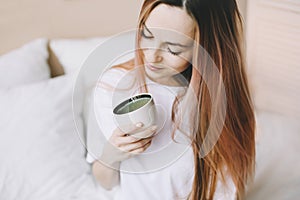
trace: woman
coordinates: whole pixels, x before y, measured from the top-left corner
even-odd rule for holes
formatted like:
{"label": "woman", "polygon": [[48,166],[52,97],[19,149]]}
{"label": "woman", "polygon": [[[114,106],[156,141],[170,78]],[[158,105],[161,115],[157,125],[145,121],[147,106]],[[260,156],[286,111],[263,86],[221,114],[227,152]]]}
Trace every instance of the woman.
{"label": "woman", "polygon": [[[145,0],[140,13],[136,41],[136,49],[135,59],[114,67],[106,72],[99,87],[95,90],[96,98],[103,103],[98,103],[98,121],[103,129],[103,133],[108,139],[97,158],[100,162],[95,162],[96,158],[87,160],[93,164],[93,173],[98,182],[105,188],[110,189],[119,184],[118,199],[243,199],[248,181],[252,178],[254,171],[254,160],[255,154],[254,143],[255,119],[246,76],[242,48],[242,25],[240,15],[235,0]],[[155,126],[144,129],[142,123],[132,127],[132,132],[125,132],[119,127],[114,126],[110,115],[113,106],[106,104],[120,98],[114,94],[127,89],[133,93],[142,92],[149,92],[154,95],[155,102],[163,108],[166,120],[163,127]],[[166,154],[156,154],[151,162],[144,161],[141,155],[146,152],[154,152],[159,149],[162,141],[169,141],[169,137],[175,146]],[[188,142],[175,157],[168,153],[173,152],[182,147],[177,140],[184,141],[179,138],[188,138]],[[141,131],[152,133],[153,137],[143,138],[135,138],[132,134]],[[154,159],[160,160],[160,155],[164,155],[164,159],[157,161],[164,166],[159,169],[159,165],[152,166]],[[147,173],[131,174],[135,170],[144,169]],[[161,161],[167,159],[169,154],[171,158],[166,162]],[[214,73],[213,67],[217,69],[218,74]],[[131,83],[124,88],[125,83]]]}

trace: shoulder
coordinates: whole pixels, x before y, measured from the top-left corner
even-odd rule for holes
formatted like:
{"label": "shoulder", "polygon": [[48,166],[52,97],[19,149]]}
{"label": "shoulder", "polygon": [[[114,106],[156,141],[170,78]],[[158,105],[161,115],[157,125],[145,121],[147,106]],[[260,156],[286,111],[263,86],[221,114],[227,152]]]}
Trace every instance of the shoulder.
{"label": "shoulder", "polygon": [[126,62],[118,65],[113,66],[110,68],[106,70],[100,75],[98,80],[97,83],[97,87],[100,86],[106,85],[114,88],[125,83],[126,82],[128,82],[128,80],[127,80],[129,76],[132,76],[132,72],[134,67],[133,62],[133,60],[130,60]]}
{"label": "shoulder", "polygon": [[121,68],[110,68],[106,70],[99,76],[98,83],[101,83],[112,84],[118,80],[122,78],[122,75],[123,77],[125,73],[126,75],[126,70]]}

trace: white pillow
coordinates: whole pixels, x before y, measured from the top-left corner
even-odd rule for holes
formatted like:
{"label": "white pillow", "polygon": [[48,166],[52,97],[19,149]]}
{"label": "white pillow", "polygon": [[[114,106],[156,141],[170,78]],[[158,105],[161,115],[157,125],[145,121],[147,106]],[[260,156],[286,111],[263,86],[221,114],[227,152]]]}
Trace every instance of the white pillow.
{"label": "white pillow", "polygon": [[[108,37],[101,37],[82,39],[54,39],[50,41],[50,47],[58,59],[60,63],[63,67],[66,74],[74,72],[78,72],[85,61],[95,50],[101,51],[102,54],[97,53],[98,58],[97,62],[99,68],[103,67],[102,57],[110,58],[112,54],[111,51],[117,52],[121,49],[128,49],[128,42],[130,45],[130,50],[133,50],[135,45],[135,31],[129,31],[121,34]],[[115,56],[110,60],[113,65],[121,63],[128,60],[134,56],[133,52],[129,52],[126,54],[121,54],[116,57]],[[102,45],[110,49],[107,49],[103,52],[101,47],[98,46]]]}
{"label": "white pillow", "polygon": [[[84,96],[86,97],[85,101],[84,110],[85,110],[84,114],[85,126],[87,126],[90,107],[90,93],[104,69],[109,65],[115,65],[129,60],[134,57],[135,37],[135,31],[132,30],[115,36],[109,37],[103,37],[83,39],[55,39],[50,41],[50,47],[64,68],[66,74],[74,73],[78,75],[77,80],[83,88],[85,92]],[[81,70],[79,74],[79,70]]]}
{"label": "white pillow", "polygon": [[50,41],[50,47],[58,59],[60,63],[63,67],[66,74],[71,73],[80,69],[80,67],[91,52],[100,44],[105,41],[109,37],[98,37],[98,38],[76,39],[54,39]]}
{"label": "white pillow", "polygon": [[47,44],[48,40],[45,38],[40,38],[32,41],[19,48],[0,56],[0,88],[8,88],[13,87],[24,84],[35,82],[47,79],[50,77],[50,70],[47,61],[48,57]]}
{"label": "white pillow", "polygon": [[[91,174],[90,166],[85,162],[85,150],[84,146],[80,141],[73,119],[77,120],[77,127],[80,132],[83,128],[80,110],[75,109],[73,118],[72,101],[73,85],[74,75],[65,75],[59,77],[47,80],[39,83],[16,87],[12,89],[0,90],[0,186],[0,199],[12,200],[15,199],[21,200],[29,199],[33,200],[48,199],[111,199],[111,194],[105,192],[94,179]],[[81,100],[77,100],[73,107],[80,107]]]}

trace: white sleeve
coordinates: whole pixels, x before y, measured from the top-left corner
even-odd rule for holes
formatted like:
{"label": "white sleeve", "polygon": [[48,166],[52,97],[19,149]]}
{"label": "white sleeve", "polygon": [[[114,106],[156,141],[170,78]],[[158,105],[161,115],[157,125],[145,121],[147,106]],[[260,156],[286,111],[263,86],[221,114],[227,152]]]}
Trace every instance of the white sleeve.
{"label": "white sleeve", "polygon": [[[86,136],[87,144],[87,150],[86,161],[91,164],[101,156],[104,145],[106,143],[113,131],[116,127],[113,119],[113,115],[112,111],[113,109],[112,100],[114,92],[114,88],[106,88],[99,85],[101,84],[97,84],[94,88],[90,95],[89,111],[88,115],[87,124],[86,130],[87,130]],[[118,69],[111,69],[102,75],[100,82],[114,87],[121,77],[124,72]]]}
{"label": "white sleeve", "polygon": [[115,127],[113,122],[112,113],[112,107],[110,104],[110,95],[103,90],[95,88],[91,98],[91,102],[90,111],[88,118],[87,127],[87,155],[86,159],[88,163],[92,163],[101,156],[102,150],[106,142],[109,138],[111,134]]}

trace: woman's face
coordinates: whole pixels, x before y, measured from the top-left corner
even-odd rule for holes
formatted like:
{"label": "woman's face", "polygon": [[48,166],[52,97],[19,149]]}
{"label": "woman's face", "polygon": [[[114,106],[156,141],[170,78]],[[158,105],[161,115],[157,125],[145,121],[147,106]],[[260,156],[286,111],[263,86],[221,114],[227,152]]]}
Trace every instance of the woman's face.
{"label": "woman's face", "polygon": [[147,76],[154,81],[167,85],[178,85],[173,76],[185,70],[191,62],[193,49],[194,25],[192,18],[183,9],[176,7],[172,7],[164,4],[160,4],[152,11],[145,22],[142,26],[140,46],[142,48],[144,55],[145,71]]}

